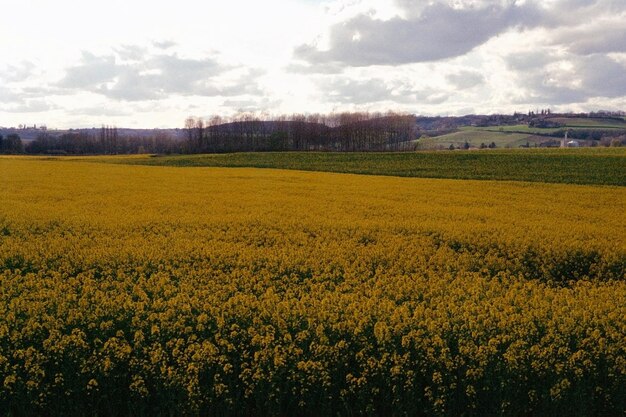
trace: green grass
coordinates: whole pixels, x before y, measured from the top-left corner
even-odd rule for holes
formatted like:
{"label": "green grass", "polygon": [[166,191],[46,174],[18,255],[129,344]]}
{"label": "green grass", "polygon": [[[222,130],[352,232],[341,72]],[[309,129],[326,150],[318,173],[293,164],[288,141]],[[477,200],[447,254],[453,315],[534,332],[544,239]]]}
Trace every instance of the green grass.
{"label": "green grass", "polygon": [[535,143],[540,143],[547,140],[545,137],[537,137],[531,134],[490,131],[470,130],[464,130],[448,134],[431,138],[421,139],[418,143],[420,149],[442,149],[447,148],[451,145],[458,147],[463,146],[466,141],[473,147],[479,147],[482,142],[486,145],[494,142],[498,148],[516,148],[529,142],[531,146]]}
{"label": "green grass", "polygon": [[564,128],[544,128],[530,127],[524,123],[520,125],[497,126],[481,127],[463,127],[459,130],[466,131],[473,131],[496,132],[522,133],[531,134],[551,134],[563,129]]}
{"label": "green grass", "polygon": [[200,155],[113,157],[84,157],[75,159],[98,162],[185,167],[248,167],[267,168],[410,177],[523,181],[626,186],[626,148],[584,148],[580,149],[528,149],[389,153],[332,153],[310,152],[258,153],[244,153]]}
{"label": "green grass", "polygon": [[594,118],[553,118],[549,120],[561,123],[568,127],[577,128],[602,129],[626,129],[626,122],[612,119]]}
{"label": "green grass", "polygon": [[477,127],[469,126],[461,127],[459,131],[476,131],[487,132],[516,133],[539,134],[551,134],[566,129],[582,130],[591,129],[626,129],[626,122],[621,122],[617,120],[597,118],[550,118],[549,120],[563,124],[563,126],[558,128],[544,128],[532,127],[525,124],[502,126]]}

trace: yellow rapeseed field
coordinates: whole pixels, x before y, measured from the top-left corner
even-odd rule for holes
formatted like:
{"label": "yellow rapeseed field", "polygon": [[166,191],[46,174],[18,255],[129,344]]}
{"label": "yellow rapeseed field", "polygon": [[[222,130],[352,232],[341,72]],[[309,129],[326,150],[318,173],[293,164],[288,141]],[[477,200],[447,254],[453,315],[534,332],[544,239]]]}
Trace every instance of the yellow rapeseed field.
{"label": "yellow rapeseed field", "polygon": [[117,415],[284,416],[288,415],[473,416],[620,416],[626,408],[626,189],[621,187],[383,177],[325,173],[235,168],[183,168],[132,166],[16,157],[0,159],[0,415]]}

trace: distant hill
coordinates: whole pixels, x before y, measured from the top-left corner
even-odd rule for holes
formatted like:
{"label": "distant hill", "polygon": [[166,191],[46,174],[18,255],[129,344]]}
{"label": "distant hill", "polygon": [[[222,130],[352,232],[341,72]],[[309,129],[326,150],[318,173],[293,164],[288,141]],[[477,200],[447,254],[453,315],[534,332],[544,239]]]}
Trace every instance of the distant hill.
{"label": "distant hill", "polygon": [[[0,135],[6,136],[9,134],[18,134],[23,142],[29,142],[35,140],[39,135],[46,134],[50,136],[60,136],[69,133],[86,133],[97,134],[101,128],[69,129],[45,129],[32,127],[24,128],[8,128],[0,127]],[[155,136],[155,134],[162,135],[166,135],[174,139],[182,140],[185,136],[183,129],[143,129],[117,128],[119,136],[124,136],[138,138],[146,138]]]}
{"label": "distant hill", "polygon": [[[151,129],[113,128],[113,135],[102,140],[103,130],[99,127],[80,129],[49,129],[34,126],[25,128],[0,128],[0,135],[18,134],[23,142],[39,153],[56,152],[82,152],[85,142],[100,142],[88,149],[95,154],[106,141],[115,143],[109,152],[162,152],[164,148],[169,152],[195,153],[202,152],[230,152],[250,150],[391,150],[476,148],[491,144],[496,147],[516,148],[521,147],[558,146],[567,131],[569,138],[581,141],[580,146],[626,144],[626,119],[621,112],[573,113],[558,114],[543,110],[539,112],[505,114],[450,116],[414,116],[403,114],[377,116],[366,113],[348,113],[317,119],[281,117],[277,120],[261,120],[234,117],[221,124],[209,126],[199,123],[192,128]],[[118,139],[127,143],[123,146],[117,143]],[[38,137],[45,137],[40,141],[33,143]],[[47,142],[37,146],[37,142]]]}
{"label": "distant hill", "polygon": [[624,119],[614,118],[592,118],[570,117],[554,117],[547,120],[549,120],[563,125],[564,126],[576,128],[596,128],[619,129],[626,129],[626,122]]}

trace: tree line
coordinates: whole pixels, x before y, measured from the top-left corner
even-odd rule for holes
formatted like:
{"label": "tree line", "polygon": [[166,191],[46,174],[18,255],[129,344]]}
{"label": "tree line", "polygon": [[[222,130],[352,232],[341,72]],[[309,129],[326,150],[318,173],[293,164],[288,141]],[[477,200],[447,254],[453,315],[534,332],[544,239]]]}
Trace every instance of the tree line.
{"label": "tree line", "polygon": [[121,134],[116,127],[104,126],[99,129],[70,131],[59,135],[55,135],[48,132],[42,132],[33,141],[26,143],[23,147],[24,152],[29,154],[84,155],[102,154],[104,155],[125,154],[158,153],[182,153],[185,149],[182,142],[165,132],[157,130],[148,135],[135,135]]}
{"label": "tree line", "polygon": [[[241,113],[227,117],[217,115],[204,118],[189,117],[185,120],[183,129],[170,130],[136,131],[107,126],[96,129],[73,130],[61,132],[44,129],[32,140],[22,141],[17,132],[5,133],[5,137],[0,136],[0,154],[70,154],[74,155],[105,154],[139,154],[143,153],[170,154],[282,151],[410,151],[416,149],[416,140],[420,135],[437,136],[455,131],[461,126],[494,126],[526,123],[530,126],[560,128],[560,124],[544,117],[548,116],[571,117],[585,117],[600,116],[623,120],[620,112],[603,112],[584,114],[554,114],[548,109],[538,111],[543,117],[533,118],[536,113],[507,115],[468,115],[460,117],[421,117],[401,112],[350,112],[323,114],[297,114],[272,116],[258,113]],[[594,144],[599,141],[624,135],[624,130],[593,128],[595,129],[579,129],[569,131],[570,138],[591,140]],[[551,133],[543,133],[544,136],[562,137],[566,131],[562,129]]]}
{"label": "tree line", "polygon": [[254,151],[389,151],[414,150],[417,129],[414,115],[393,112],[381,113],[357,112],[327,114],[305,114],[282,115],[269,118],[247,113],[239,114],[229,118],[214,116],[207,119],[190,117],[186,119],[184,128],[186,135],[186,153],[208,153]]}
{"label": "tree line", "polygon": [[0,153],[14,153],[72,155],[157,153],[161,154],[178,153],[209,153],[279,151],[388,151],[414,150],[418,131],[414,115],[393,112],[379,113],[360,112],[327,114],[305,114],[282,115],[272,117],[249,113],[241,113],[231,117],[215,116],[204,118],[190,117],[185,120],[184,136],[177,136],[166,131],[155,130],[152,134],[136,135],[123,133],[115,127],[103,126],[99,129],[77,130],[56,134],[44,130],[33,140],[23,144],[18,134],[12,134],[1,142]]}
{"label": "tree line", "polygon": [[13,133],[9,134],[5,137],[0,133],[0,154],[18,154],[23,153],[24,149],[23,144],[18,134]]}

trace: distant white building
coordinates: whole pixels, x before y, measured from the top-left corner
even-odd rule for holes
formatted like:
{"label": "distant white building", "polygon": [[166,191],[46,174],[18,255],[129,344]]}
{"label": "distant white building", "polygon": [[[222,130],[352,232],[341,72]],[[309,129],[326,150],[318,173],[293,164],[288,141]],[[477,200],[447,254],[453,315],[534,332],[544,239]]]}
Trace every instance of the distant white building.
{"label": "distant white building", "polygon": [[564,136],[561,140],[560,146],[561,148],[570,147],[579,147],[580,145],[580,143],[576,140],[572,140],[568,141],[568,131],[566,131]]}
{"label": "distant white building", "polygon": [[563,148],[565,148],[567,145],[568,132],[566,131],[564,136],[565,137],[561,139],[560,147]]}

